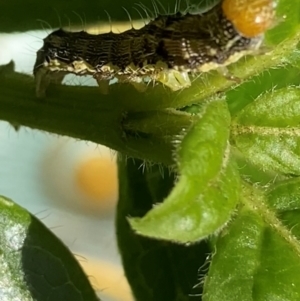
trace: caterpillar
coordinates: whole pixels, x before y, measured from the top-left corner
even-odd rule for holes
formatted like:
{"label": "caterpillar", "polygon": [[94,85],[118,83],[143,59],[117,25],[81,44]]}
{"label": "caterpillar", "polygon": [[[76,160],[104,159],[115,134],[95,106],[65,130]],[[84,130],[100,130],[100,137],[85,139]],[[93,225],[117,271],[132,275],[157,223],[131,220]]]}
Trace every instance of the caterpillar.
{"label": "caterpillar", "polygon": [[97,35],[91,35],[84,31],[76,32],[70,32],[60,29],[53,32],[45,38],[42,48],[38,51],[33,73],[35,77],[37,97],[43,97],[50,82],[61,82],[66,74],[71,73],[78,75],[92,75],[100,86],[108,85],[110,80],[116,78],[120,83],[128,82],[134,85],[138,90],[144,90],[149,81],[160,82],[174,91],[189,87],[191,83],[189,74],[205,72],[227,66],[248,54],[254,54],[261,45],[263,41],[264,32],[272,26],[275,13],[275,2],[271,0],[223,0],[206,12],[195,14],[178,12],[172,15],[160,15],[138,30],[133,28],[119,34],[111,32]]}

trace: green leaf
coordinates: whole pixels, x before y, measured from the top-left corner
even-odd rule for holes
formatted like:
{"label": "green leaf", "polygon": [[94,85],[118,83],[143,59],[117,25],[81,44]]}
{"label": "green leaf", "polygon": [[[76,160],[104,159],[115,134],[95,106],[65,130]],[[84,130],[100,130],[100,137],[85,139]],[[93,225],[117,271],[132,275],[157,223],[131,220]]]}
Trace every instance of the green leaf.
{"label": "green leaf", "polygon": [[[151,209],[154,204],[163,200],[172,188],[175,180],[174,174],[170,173],[168,169],[161,166],[155,165],[145,170],[142,169],[143,160],[119,160],[118,164],[119,168],[119,200],[117,208],[117,215],[116,222],[118,243],[126,276],[129,282],[136,300],[147,301],[188,301],[192,300],[197,301],[201,301],[201,286],[193,290],[193,286],[199,283],[198,278],[199,272],[204,272],[198,268],[203,265],[207,255],[210,251],[207,241],[187,246],[178,245],[170,242],[160,241],[140,236],[133,232],[127,220],[127,216],[141,216]],[[193,297],[188,296],[193,293]]]}
{"label": "green leaf", "polygon": [[159,239],[164,239],[182,243],[186,243],[198,241],[219,230],[230,218],[232,211],[235,207],[239,197],[239,176],[235,164],[231,159],[228,141],[230,117],[226,103],[222,101],[215,101],[204,106],[201,118],[189,129],[182,133],[183,138],[179,142],[176,154],[178,169],[180,175],[176,185],[162,204],[156,206],[142,218],[130,218],[130,224],[137,233]]}
{"label": "green leaf", "polygon": [[232,124],[232,141],[248,160],[264,170],[272,170],[288,174],[300,174],[300,101],[300,89],[297,87],[290,87],[268,92],[258,97],[255,101],[244,108],[237,116]]}
{"label": "green leaf", "polygon": [[62,242],[51,233],[39,220],[22,208],[6,198],[0,196],[0,255],[0,282],[1,300],[13,301],[17,300],[28,301],[34,300],[63,301],[68,300],[77,301],[86,301],[99,300],[96,295],[82,269],[74,257]]}
{"label": "green leaf", "polygon": [[213,256],[209,272],[205,279],[203,301],[230,301],[238,301],[293,300],[299,300],[300,296],[300,280],[299,275],[300,263],[299,259],[300,253],[300,243],[276,215],[267,205],[267,201],[262,193],[255,189],[245,187],[244,192],[243,203],[238,216],[220,236],[216,244],[216,249]]}
{"label": "green leaf", "polygon": [[300,178],[298,177],[283,181],[271,186],[268,191],[268,204],[274,209],[284,225],[289,229],[290,229],[292,234],[299,240],[300,238],[300,229],[299,225],[300,213]]}

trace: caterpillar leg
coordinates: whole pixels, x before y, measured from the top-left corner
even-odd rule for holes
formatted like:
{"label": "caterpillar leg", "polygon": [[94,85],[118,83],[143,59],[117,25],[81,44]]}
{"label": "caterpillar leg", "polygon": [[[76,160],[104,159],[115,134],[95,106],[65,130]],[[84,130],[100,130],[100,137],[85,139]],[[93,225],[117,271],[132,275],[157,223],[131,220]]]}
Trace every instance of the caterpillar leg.
{"label": "caterpillar leg", "polygon": [[191,82],[189,76],[187,72],[182,72],[175,70],[163,70],[159,72],[155,78],[155,80],[160,82],[166,86],[168,86],[171,90],[175,91],[186,88],[191,86]]}
{"label": "caterpillar leg", "polygon": [[220,66],[217,70],[219,74],[220,74],[225,78],[228,80],[235,82],[237,84],[239,84],[243,81],[240,78],[230,73],[227,67],[225,66],[221,67]]}
{"label": "caterpillar leg", "polygon": [[[46,91],[50,83],[54,83],[61,84],[65,75],[69,72],[65,71],[57,70],[50,70],[49,65],[49,59],[45,54],[44,47],[37,52],[37,56],[33,71],[34,77],[35,77],[36,89],[36,94],[37,98],[44,98],[46,95]],[[54,60],[55,64],[56,60]]]}
{"label": "caterpillar leg", "polygon": [[98,84],[100,91],[102,94],[107,95],[109,92],[109,80],[101,79],[100,77],[94,76],[94,77],[96,80]]}
{"label": "caterpillar leg", "polygon": [[139,92],[144,92],[146,91],[148,86],[147,85],[146,83],[142,82],[137,82],[133,81],[131,82],[130,82],[133,87]]}
{"label": "caterpillar leg", "polygon": [[45,68],[42,67],[37,69],[34,72],[36,87],[36,94],[37,98],[44,98],[46,95],[46,90],[50,83],[61,84],[65,75],[66,75],[66,72],[52,71],[49,70]]}
{"label": "caterpillar leg", "polygon": [[127,76],[121,75],[123,76],[117,76],[118,82],[121,83],[129,83],[139,92],[145,92],[148,86],[143,79],[143,78],[135,76],[131,76],[128,78]]}

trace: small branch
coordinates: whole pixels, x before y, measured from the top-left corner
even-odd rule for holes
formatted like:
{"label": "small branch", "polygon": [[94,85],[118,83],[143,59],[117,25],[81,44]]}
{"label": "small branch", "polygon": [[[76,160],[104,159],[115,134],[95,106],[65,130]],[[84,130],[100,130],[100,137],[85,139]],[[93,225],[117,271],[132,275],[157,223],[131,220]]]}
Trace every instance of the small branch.
{"label": "small branch", "polygon": [[[140,99],[136,100],[136,95],[132,96],[132,89],[127,86],[122,88],[122,93],[112,93],[108,95],[102,95],[97,88],[89,87],[82,87],[54,86],[50,88],[47,98],[43,100],[36,99],[34,92],[34,83],[31,77],[13,72],[13,65],[0,69],[0,119],[16,124],[27,126],[32,128],[91,141],[105,145],[126,155],[156,162],[161,162],[167,165],[172,164],[173,136],[179,134],[182,129],[190,126],[193,121],[191,115],[174,110],[151,111],[140,113],[134,112],[136,103],[144,101]],[[132,112],[128,116],[127,112]]]}

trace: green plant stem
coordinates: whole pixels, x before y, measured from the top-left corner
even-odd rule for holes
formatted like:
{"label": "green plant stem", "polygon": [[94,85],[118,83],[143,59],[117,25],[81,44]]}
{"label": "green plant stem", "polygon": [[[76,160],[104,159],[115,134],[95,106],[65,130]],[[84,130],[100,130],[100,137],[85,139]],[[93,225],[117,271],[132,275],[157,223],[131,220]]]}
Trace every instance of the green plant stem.
{"label": "green plant stem", "polygon": [[[51,86],[47,91],[47,97],[43,100],[35,99],[34,82],[32,77],[15,73],[10,66],[0,70],[0,118],[14,124],[24,125],[29,127],[103,144],[126,155],[156,162],[161,162],[167,165],[172,164],[173,141],[178,137],[183,129],[187,129],[193,122],[191,115],[164,109],[169,108],[176,109],[199,103],[208,98],[219,97],[218,92],[227,90],[233,83],[222,75],[213,73],[195,80],[192,86],[188,89],[173,93],[161,85],[150,87],[146,93],[138,93],[132,86],[124,84],[111,85],[109,95],[102,95],[97,87],[59,86]],[[296,51],[300,38],[300,32],[294,31],[289,38],[275,47],[269,53],[248,58],[230,66],[230,73],[242,80],[248,78],[269,68],[286,64]]]}
{"label": "green plant stem", "polygon": [[46,99],[41,100],[36,98],[34,94],[34,86],[32,78],[12,72],[11,66],[6,66],[0,73],[0,119],[5,120],[13,124],[22,125],[58,134],[65,135],[102,144],[121,152],[125,155],[163,163],[167,165],[172,164],[172,152],[174,135],[180,134],[181,130],[190,126],[194,119],[190,114],[173,110],[151,111],[140,113],[136,112],[126,115],[131,105],[129,95],[124,102],[110,95],[103,95],[96,89],[85,87],[70,87],[62,86],[57,88],[53,87]]}

